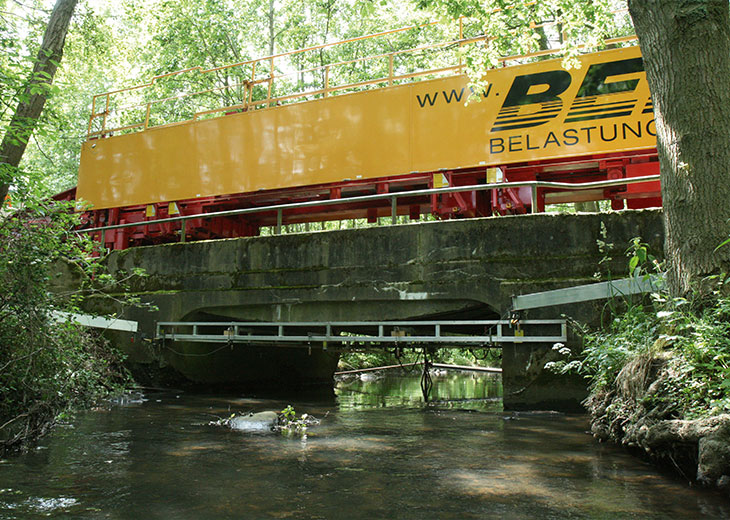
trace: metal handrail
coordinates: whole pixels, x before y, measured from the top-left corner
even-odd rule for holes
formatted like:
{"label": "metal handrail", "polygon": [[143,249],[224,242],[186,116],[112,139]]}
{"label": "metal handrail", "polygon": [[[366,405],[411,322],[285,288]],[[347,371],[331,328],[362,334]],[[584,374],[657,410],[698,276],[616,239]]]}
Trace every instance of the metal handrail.
{"label": "metal handrail", "polygon": [[[439,24],[439,22],[428,22],[423,24],[398,28],[373,34],[360,36],[344,40],[317,45],[264,57],[247,60],[232,64],[206,69],[201,66],[192,67],[156,76],[147,83],[126,88],[119,89],[100,94],[94,95],[92,99],[92,109],[87,132],[89,137],[101,135],[122,129],[105,129],[106,118],[109,113],[110,95],[137,90],[153,86],[158,80],[189,72],[196,71],[201,74],[205,74],[233,68],[251,65],[255,75],[255,69],[258,64],[270,62],[272,71],[271,76],[255,82],[273,82],[274,77],[273,70],[274,59],[327,48],[353,42],[392,34]],[[98,117],[103,117],[102,129],[93,133],[91,129],[93,120]],[[97,99],[106,98],[103,112],[97,112]],[[268,103],[277,101],[269,95],[264,101]],[[148,127],[145,123],[134,124],[134,127],[141,126]],[[188,97],[188,95],[179,97]]]}
{"label": "metal handrail", "polygon": [[[391,200],[393,224],[395,223],[397,198],[454,193],[466,191],[482,191],[507,188],[530,187],[532,204],[531,213],[537,213],[538,197],[537,188],[552,188],[562,190],[582,190],[604,188],[644,182],[660,180],[660,174],[646,176],[590,182],[577,184],[562,182],[538,181],[526,181],[440,188],[423,189],[391,193],[367,195],[336,199],[316,200],[312,201],[228,210],[190,215],[183,215],[154,220],[120,224],[75,230],[79,233],[90,233],[132,227],[143,227],[151,225],[171,223],[193,219],[202,219],[237,216],[246,214],[276,212],[277,216],[276,235],[280,232],[284,211],[293,209],[384,200]],[[184,224],[180,240],[184,242]]]}
{"label": "metal handrail", "polygon": [[[193,326],[216,327],[232,326],[247,327],[283,327],[290,328],[313,327],[356,327],[399,326],[405,327],[422,326],[476,326],[511,325],[511,320],[487,319],[485,320],[418,320],[352,321],[313,321],[291,322],[225,321],[164,321],[156,322],[157,329],[168,327],[189,327]],[[550,325],[562,325],[566,323],[566,319],[522,319],[519,324]]]}
{"label": "metal handrail", "polygon": [[[274,77],[278,79],[290,77],[305,73],[319,72],[339,66],[386,58],[402,54],[422,51],[440,47],[461,45],[487,39],[487,36],[475,37],[424,45],[396,51],[325,64],[313,67],[275,75]],[[222,86],[175,96],[171,96],[150,101],[120,106],[115,110],[120,111],[145,107],[149,104],[155,104],[213,92],[256,84],[267,83],[272,77],[266,77],[256,80]],[[363,82],[361,82],[312,91],[308,91],[275,98],[252,101],[247,105],[265,104],[270,101],[277,101],[286,100],[297,96],[302,97],[320,93],[326,90],[331,91],[359,86]],[[391,80],[405,79],[408,75],[394,75],[374,79],[381,83]],[[507,61],[525,57],[533,57],[531,54],[523,56],[513,56],[500,58],[501,61]],[[226,110],[246,106],[246,104],[241,104],[218,108],[214,110]],[[219,70],[224,67],[214,69],[200,70],[201,74]],[[228,66],[232,67],[249,64],[249,61]],[[197,112],[193,116],[203,115],[213,111]],[[440,69],[421,71],[428,73],[440,72]],[[186,69],[173,74],[188,72],[195,69]],[[269,58],[262,58],[254,61],[262,61]],[[455,69],[459,66],[453,66],[448,69]],[[541,51],[537,56],[546,54]],[[155,82],[153,82],[143,86],[150,86]],[[548,54],[556,52],[552,49]],[[141,87],[131,87],[135,89]],[[107,94],[99,94],[103,96]]]}
{"label": "metal handrail", "polygon": [[[372,343],[397,345],[402,344],[443,344],[457,346],[474,344],[491,345],[498,343],[553,343],[567,341],[567,322],[563,319],[538,319],[534,320],[521,320],[518,325],[509,320],[459,320],[437,321],[309,322],[156,322],[155,339],[178,341],[216,342],[297,343],[309,346],[313,343],[336,344]],[[526,335],[521,326],[560,327],[559,335],[545,335],[544,327],[539,335]],[[504,334],[504,327],[523,331],[523,334]],[[342,336],[337,329],[354,329],[360,331]],[[480,327],[480,332],[464,332],[463,327]],[[211,328],[222,329],[219,333],[212,333]],[[178,330],[187,328],[187,332]]]}
{"label": "metal handrail", "polygon": [[[463,34],[463,17],[459,17],[459,38],[452,41],[421,45],[415,47],[323,65],[316,67],[280,74],[275,73],[275,60],[285,57],[396,33],[440,24],[440,22],[427,22],[422,24],[398,28],[339,41],[316,45],[304,48],[208,69],[198,66],[155,76],[148,83],[111,91],[93,96],[91,113],[87,129],[87,139],[103,137],[110,133],[149,127],[150,109],[153,104],[182,99],[209,93],[243,87],[243,102],[228,106],[194,112],[192,118],[180,122],[195,121],[200,117],[230,110],[253,107],[267,108],[278,103],[297,99],[306,101],[311,96],[327,96],[338,91],[383,83],[392,86],[395,81],[416,78],[420,76],[454,71],[458,73],[464,72],[462,60],[456,65],[404,74],[394,74],[393,60],[396,56],[407,53],[415,53],[431,48],[453,46],[459,48],[481,41],[489,41],[490,37],[483,35],[465,38]],[[152,87],[159,80],[190,72],[204,74],[249,66],[251,70],[250,80],[185,94],[118,107],[110,111],[111,95]],[[334,67],[388,57],[388,75],[377,79],[333,87],[329,87],[329,73]],[[324,88],[294,93],[272,98],[273,80],[307,72],[323,71],[325,75]],[[113,112],[119,112],[146,107],[144,121],[113,128],[106,128],[108,116]],[[504,65],[510,61],[559,54],[562,49],[556,48],[518,55],[500,57],[499,61]],[[268,93],[265,99],[252,100],[253,85],[268,84]],[[604,40],[607,45],[637,40],[635,35]],[[267,77],[256,78],[257,67],[261,70],[269,69]],[[102,118],[101,129],[92,131],[93,122],[98,118]],[[547,22],[533,27],[548,27],[555,22]],[[626,11],[626,9],[618,9],[611,12],[615,14]]]}

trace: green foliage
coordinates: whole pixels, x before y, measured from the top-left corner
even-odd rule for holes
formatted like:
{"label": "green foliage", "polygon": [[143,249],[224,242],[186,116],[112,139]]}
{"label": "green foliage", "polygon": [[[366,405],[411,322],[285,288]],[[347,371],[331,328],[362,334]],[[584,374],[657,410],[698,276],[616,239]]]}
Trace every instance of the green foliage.
{"label": "green foliage", "polygon": [[664,268],[663,264],[653,255],[648,251],[648,244],[642,242],[640,237],[635,237],[630,242],[625,254],[629,257],[629,275],[637,277],[647,275],[653,273],[661,273]]}
{"label": "green foliage", "polygon": [[730,244],[730,237],[722,242],[715,248],[715,252],[727,245]]}
{"label": "green foliage", "polygon": [[610,36],[633,34],[633,29],[626,11],[613,12],[617,3],[609,0],[599,0],[588,2],[581,0],[546,0],[538,2],[529,2],[506,0],[418,0],[419,7],[433,12],[445,19],[454,19],[463,16],[478,26],[480,32],[489,38],[488,44],[466,47],[466,59],[467,71],[476,89],[485,87],[483,76],[486,69],[499,67],[501,57],[531,53],[540,50],[555,49],[555,56],[563,57],[563,65],[569,68],[579,66],[577,58],[579,54],[594,51],[604,46],[603,41]]}
{"label": "green foliage", "polygon": [[645,311],[642,306],[634,306],[611,322],[608,328],[591,333],[585,336],[585,347],[583,353],[583,358],[580,362],[574,361],[566,365],[565,369],[571,371],[575,370],[589,378],[593,387],[597,389],[613,384],[618,374],[628,361],[635,357],[649,353],[658,334],[659,323],[654,318],[654,313]]}
{"label": "green foliage", "polygon": [[288,405],[285,409],[281,411],[279,415],[277,428],[283,435],[294,435],[305,436],[309,426],[319,424],[319,420],[308,414],[304,413],[299,416],[291,405]]}
{"label": "green foliage", "polygon": [[72,312],[76,310],[76,292],[50,293],[55,263],[63,259],[88,276],[98,271],[98,264],[87,256],[87,243],[69,230],[73,218],[64,206],[55,208],[39,206],[34,208],[32,220],[25,215],[16,215],[0,221],[0,283],[3,289],[0,295],[0,453],[8,448],[24,444],[44,432],[59,414],[70,409],[88,404],[111,391],[117,390],[127,381],[120,367],[121,357],[93,333],[59,319],[53,312]]}
{"label": "green foliage", "polygon": [[288,405],[285,409],[280,412],[284,419],[288,421],[292,421],[296,419],[296,413],[292,406]]}
{"label": "green foliage", "polygon": [[669,383],[682,401],[685,414],[689,416],[696,416],[708,413],[726,413],[730,411],[730,342],[730,298],[721,295],[722,285],[716,290],[714,302],[710,303],[704,302],[701,308],[697,309],[684,299],[675,299],[668,302],[670,310],[659,313],[658,318],[667,330],[667,334],[660,336],[661,340],[671,344],[674,351],[681,355],[673,360],[673,369]]}
{"label": "green foliage", "polygon": [[75,185],[78,169],[81,144],[85,138],[92,95],[119,85],[128,74],[129,66],[124,54],[129,44],[120,39],[121,30],[116,23],[116,14],[112,7],[106,6],[97,13],[82,1],[77,9],[66,38],[63,57],[38,125],[30,140],[14,182],[14,199],[37,198],[60,192]]}
{"label": "green foliage", "polygon": [[724,289],[730,279],[719,282],[711,299],[690,300],[682,298],[670,298],[664,294],[654,293],[651,302],[633,306],[615,318],[607,328],[588,333],[584,336],[585,348],[578,359],[569,360],[569,352],[561,352],[566,359],[550,364],[549,368],[564,373],[572,372],[582,374],[590,380],[592,394],[619,392],[627,379],[633,376],[626,371],[635,371],[642,365],[647,372],[652,365],[654,373],[641,375],[647,380],[633,397],[648,406],[661,408],[664,414],[672,417],[691,418],[730,412],[730,301]]}
{"label": "green foliage", "polygon": [[[609,417],[608,423],[619,418],[627,424],[642,415],[636,411],[638,406],[654,409],[653,413],[665,417],[692,418],[730,411],[730,298],[727,290],[730,279],[724,276],[714,276],[711,285],[714,289],[711,295],[699,290],[689,298],[671,298],[664,288],[638,301],[629,297],[615,296],[606,305],[612,317],[606,326],[594,331],[576,325],[585,342],[582,352],[577,356],[560,343],[553,347],[558,359],[546,364],[546,368],[561,374],[573,373],[582,374],[590,381],[591,395],[588,400],[589,407]],[[663,276],[664,264],[651,254],[646,244],[637,237],[631,240],[626,252],[630,274],[636,277],[654,275]],[[598,247],[606,247],[605,239]]]}
{"label": "green foliage", "polygon": [[[347,370],[413,363],[423,361],[422,350],[405,348],[398,350],[370,350],[361,352],[353,351],[343,353],[340,359],[339,366],[341,370]],[[442,348],[436,350],[429,355],[432,362],[468,366],[474,366],[497,367],[501,365],[501,349],[485,349],[471,350]]]}

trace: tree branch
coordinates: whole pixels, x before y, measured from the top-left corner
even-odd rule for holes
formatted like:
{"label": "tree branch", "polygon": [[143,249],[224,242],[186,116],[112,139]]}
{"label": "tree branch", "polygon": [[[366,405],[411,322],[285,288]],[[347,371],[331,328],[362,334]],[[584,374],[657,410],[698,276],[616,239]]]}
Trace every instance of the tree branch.
{"label": "tree branch", "polygon": [[57,0],[49,20],[35,64],[26,88],[0,145],[0,201],[4,200],[13,177],[12,173],[19,164],[27,145],[28,140],[35,128],[48,96],[48,91],[62,56],[67,31],[78,0]]}

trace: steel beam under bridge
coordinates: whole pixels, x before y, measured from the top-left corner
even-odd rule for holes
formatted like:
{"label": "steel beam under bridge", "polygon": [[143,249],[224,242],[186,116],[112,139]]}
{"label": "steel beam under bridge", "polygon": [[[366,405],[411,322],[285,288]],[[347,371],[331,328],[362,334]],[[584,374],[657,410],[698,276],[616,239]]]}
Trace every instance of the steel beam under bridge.
{"label": "steel beam under bridge", "polygon": [[565,320],[535,319],[516,322],[507,320],[429,321],[338,322],[158,322],[156,328],[156,340],[220,343],[240,343],[279,346],[354,348],[370,347],[375,348],[402,346],[434,346],[442,348],[491,347],[506,343],[557,343],[567,341],[567,328]]}

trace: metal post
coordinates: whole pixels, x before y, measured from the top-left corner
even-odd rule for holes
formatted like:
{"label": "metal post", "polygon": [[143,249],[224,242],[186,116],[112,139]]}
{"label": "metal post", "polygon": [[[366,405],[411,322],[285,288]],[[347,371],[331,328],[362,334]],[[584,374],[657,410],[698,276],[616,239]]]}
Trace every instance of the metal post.
{"label": "metal post", "polygon": [[106,128],[107,122],[107,118],[109,113],[110,95],[111,94],[107,94],[106,97],[104,114],[102,120],[102,136]]}
{"label": "metal post", "polygon": [[180,238],[180,242],[182,243],[186,242],[186,226],[187,220],[182,220],[181,223]]}
{"label": "metal post", "polygon": [[268,84],[268,88],[267,107],[270,106],[271,102],[271,98],[273,85],[274,75],[274,60],[273,56],[270,60],[270,75]]}
{"label": "metal post", "polygon": [[328,64],[325,68],[324,87],[324,92],[323,96],[326,98],[328,96],[329,92],[329,71],[330,69]]}
{"label": "metal post", "polygon": [[428,356],[428,350],[424,345],[423,350],[423,370],[420,383],[423,397],[425,403],[428,403],[431,389],[432,389],[433,383],[430,375],[431,361]]}
{"label": "metal post", "polygon": [[397,197],[393,196],[392,198],[391,196],[391,214],[392,224],[396,224],[397,222]]}
{"label": "metal post", "polygon": [[258,62],[253,62],[252,66],[251,81],[248,87],[248,97],[247,106],[251,104],[252,98],[252,93],[255,82],[255,78],[256,68]]}
{"label": "metal post", "polygon": [[277,235],[281,234],[282,225],[283,219],[283,210],[278,208],[277,213],[277,221],[275,229],[275,234]]}
{"label": "metal post", "polygon": [[144,127],[145,131],[148,128],[149,124],[150,113],[151,107],[151,103],[147,103],[146,107],[146,111]]}
{"label": "metal post", "polygon": [[91,136],[92,130],[94,120],[96,117],[93,113],[89,118],[89,120],[87,128],[87,138]]}
{"label": "metal post", "polygon": [[538,189],[536,185],[532,185],[531,188],[531,192],[532,204],[531,213],[534,213],[533,214],[538,212]]}

